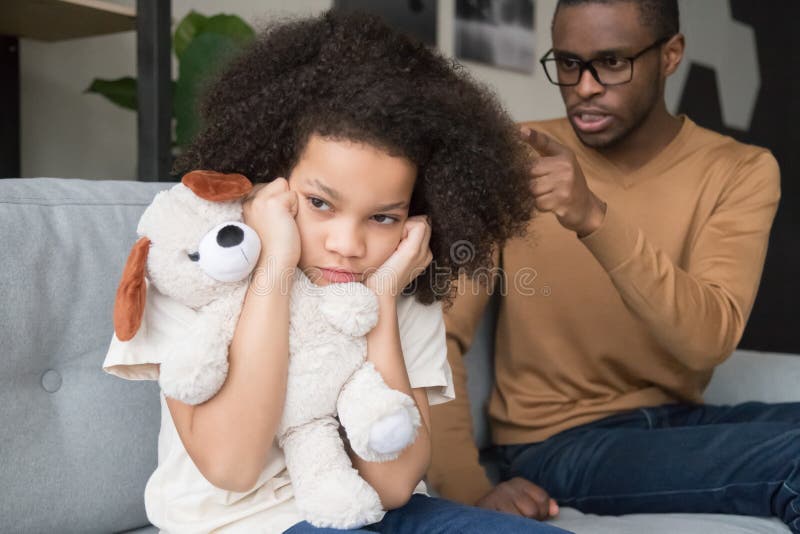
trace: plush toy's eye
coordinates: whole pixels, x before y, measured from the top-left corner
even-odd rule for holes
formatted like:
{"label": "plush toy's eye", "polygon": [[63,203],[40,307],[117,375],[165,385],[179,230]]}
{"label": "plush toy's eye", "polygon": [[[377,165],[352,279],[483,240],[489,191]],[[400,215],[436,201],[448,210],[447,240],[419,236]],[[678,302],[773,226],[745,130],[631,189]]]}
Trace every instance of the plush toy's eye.
{"label": "plush toy's eye", "polygon": [[239,282],[248,276],[254,268],[260,254],[261,243],[257,233],[251,228],[240,221],[227,221],[219,224],[213,228],[202,237],[199,243],[197,252],[188,256],[194,261],[198,261],[198,267],[210,277],[221,282]]}
{"label": "plush toy's eye", "polygon": [[199,260],[200,257],[199,252],[194,252],[192,253],[188,253],[187,255],[190,260],[194,262],[200,261]]}

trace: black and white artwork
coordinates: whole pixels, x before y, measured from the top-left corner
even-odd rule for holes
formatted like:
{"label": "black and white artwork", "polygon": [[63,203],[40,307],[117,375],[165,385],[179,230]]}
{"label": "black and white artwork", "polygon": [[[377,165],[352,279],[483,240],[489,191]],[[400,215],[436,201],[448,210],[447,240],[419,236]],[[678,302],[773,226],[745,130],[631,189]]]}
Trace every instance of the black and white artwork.
{"label": "black and white artwork", "polygon": [[412,36],[426,44],[432,47],[436,47],[436,26],[437,0],[334,0],[334,8],[343,11],[360,11],[375,14],[383,18],[392,28]]}
{"label": "black and white artwork", "polygon": [[496,67],[528,73],[532,73],[536,62],[535,51],[534,0],[456,0],[455,9],[455,56],[460,59],[483,63]]}

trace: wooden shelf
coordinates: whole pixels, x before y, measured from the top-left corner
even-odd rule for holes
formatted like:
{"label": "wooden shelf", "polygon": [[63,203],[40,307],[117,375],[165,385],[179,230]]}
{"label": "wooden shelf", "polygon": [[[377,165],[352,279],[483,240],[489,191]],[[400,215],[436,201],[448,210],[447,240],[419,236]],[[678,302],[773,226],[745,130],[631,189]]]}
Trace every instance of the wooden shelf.
{"label": "wooden shelf", "polygon": [[0,35],[8,35],[46,41],[54,41],[136,30],[136,12],[134,8],[99,0],[0,0]]}
{"label": "wooden shelf", "polygon": [[102,0],[0,0],[0,110],[0,177],[18,177],[20,173],[20,112],[19,39],[24,38],[47,41],[54,41],[136,30],[138,121],[138,174],[140,180],[170,180],[171,83],[171,0],[136,0],[136,9]]}

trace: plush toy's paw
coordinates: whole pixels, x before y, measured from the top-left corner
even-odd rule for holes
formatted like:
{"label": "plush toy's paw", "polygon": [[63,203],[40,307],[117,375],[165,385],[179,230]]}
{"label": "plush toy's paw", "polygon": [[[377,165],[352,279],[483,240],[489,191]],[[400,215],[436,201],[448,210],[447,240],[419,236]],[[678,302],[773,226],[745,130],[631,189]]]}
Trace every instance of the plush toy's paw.
{"label": "plush toy's paw", "polygon": [[416,431],[412,418],[407,408],[404,407],[399,409],[395,412],[380,419],[373,424],[370,430],[368,444],[371,449],[380,454],[390,455],[398,453],[408,446],[413,441]]}
{"label": "plush toy's paw", "polygon": [[359,283],[348,283],[346,284],[332,284],[323,288],[323,295],[319,302],[319,311],[332,326],[344,334],[354,337],[359,337],[365,335],[378,323],[378,303],[376,295],[367,287]]}
{"label": "plush toy's paw", "polygon": [[400,451],[415,440],[416,432],[420,424],[420,416],[413,399],[405,393],[389,388],[371,363],[365,363],[350,379],[340,393],[337,405],[339,419],[347,434],[352,450],[359,456],[367,461],[376,462],[390,461],[396,459]]}
{"label": "plush toy's paw", "polygon": [[352,424],[352,418],[346,418],[350,425],[344,425],[346,429],[351,448],[360,457],[371,462],[382,462],[395,460],[404,449],[414,442],[421,420],[418,410],[409,396],[397,391],[391,391],[397,394],[394,399],[385,399],[396,407],[390,409],[388,405],[383,405],[383,415],[378,415],[371,423],[367,423],[370,419],[366,414],[363,422],[368,424]]}
{"label": "plush toy's paw", "polygon": [[228,369],[228,361],[224,357],[204,363],[192,362],[188,363],[177,358],[170,358],[160,364],[159,384],[165,395],[191,405],[199,404],[208,400],[216,394],[222,386],[226,378]]}
{"label": "plush toy's paw", "polygon": [[341,529],[357,528],[380,521],[384,514],[378,493],[352,468],[328,471],[323,477],[317,478],[301,487],[296,487],[295,494],[296,503],[308,522],[317,527],[325,527]]}

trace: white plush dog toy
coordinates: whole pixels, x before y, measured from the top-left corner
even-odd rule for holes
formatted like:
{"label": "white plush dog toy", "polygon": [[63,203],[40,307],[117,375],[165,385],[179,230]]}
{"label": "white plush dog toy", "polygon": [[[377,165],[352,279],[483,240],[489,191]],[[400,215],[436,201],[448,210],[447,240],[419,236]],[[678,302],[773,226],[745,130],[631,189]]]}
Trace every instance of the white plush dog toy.
{"label": "white plush dog toy", "polygon": [[[378,316],[377,297],[361,283],[316,286],[297,268],[290,301],[290,355],[286,402],[277,435],[292,480],[297,506],[307,521],[317,526],[352,528],[379,521],[384,511],[377,493],[353,468],[339,432],[340,423],[345,430],[351,450],[367,461],[393,461],[415,438],[421,419],[412,398],[388,387],[373,366],[366,362],[366,334],[376,325]],[[132,249],[119,286],[114,313],[115,334],[123,342],[138,336],[145,306],[147,281],[163,294],[198,311],[189,337],[175,340],[161,357],[159,384],[166,395],[194,405],[212,398],[226,380],[228,350],[261,246],[256,232],[242,222],[242,200],[253,186],[245,176],[194,170],[183,177],[182,183],[158,194],[142,216],[136,232],[141,236]]]}
{"label": "white plush dog toy", "polygon": [[165,347],[160,367],[159,384],[166,395],[189,404],[199,404],[209,399],[220,389],[227,375],[229,346],[248,285],[247,278],[258,260],[261,244],[256,232],[242,223],[241,199],[253,188],[251,182],[242,175],[227,175],[206,171],[195,171],[184,176],[182,182],[167,190],[158,193],[139,221],[137,232],[140,237],[130,253],[117,293],[114,311],[115,334],[120,341],[130,341],[138,334],[146,305],[147,281],[161,293],[197,311],[197,320],[192,324],[191,334]]}

